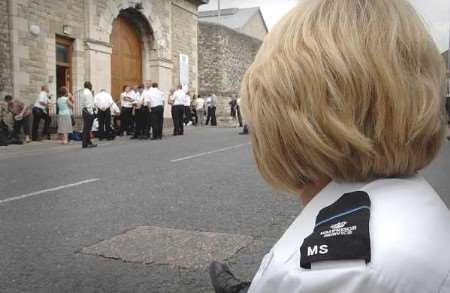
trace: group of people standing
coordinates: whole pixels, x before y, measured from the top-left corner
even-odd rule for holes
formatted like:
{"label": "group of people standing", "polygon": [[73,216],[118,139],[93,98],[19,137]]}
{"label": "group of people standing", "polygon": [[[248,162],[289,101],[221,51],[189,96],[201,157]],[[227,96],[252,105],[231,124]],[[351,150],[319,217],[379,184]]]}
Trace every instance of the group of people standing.
{"label": "group of people standing", "polygon": [[[123,87],[123,91],[120,97],[120,108],[114,101],[113,97],[105,90],[100,90],[95,96],[91,82],[86,81],[80,94],[77,98],[80,106],[83,120],[83,128],[81,136],[83,148],[90,148],[98,146],[91,141],[93,131],[99,140],[112,140],[116,136],[130,135],[132,139],[146,139],[159,140],[163,138],[165,95],[158,87],[158,83],[150,81],[138,86],[132,87],[127,85]],[[58,133],[63,144],[69,144],[69,135],[73,133],[75,122],[74,116],[75,98],[65,87],[59,88],[56,103],[52,99],[48,86],[44,84],[34,104],[27,106],[24,102],[6,95],[7,110],[13,115],[14,124],[11,136],[19,140],[19,134],[23,128],[26,142],[50,139],[49,127],[51,122],[51,113],[56,110],[57,117]],[[217,126],[216,112],[217,98],[214,94],[205,99],[200,96],[191,96],[186,86],[179,85],[175,90],[171,90],[167,100],[172,109],[171,110],[174,128],[173,136],[184,135],[184,125],[208,125]],[[42,119],[44,123],[41,135],[38,133]],[[116,122],[120,120],[120,127]]]}

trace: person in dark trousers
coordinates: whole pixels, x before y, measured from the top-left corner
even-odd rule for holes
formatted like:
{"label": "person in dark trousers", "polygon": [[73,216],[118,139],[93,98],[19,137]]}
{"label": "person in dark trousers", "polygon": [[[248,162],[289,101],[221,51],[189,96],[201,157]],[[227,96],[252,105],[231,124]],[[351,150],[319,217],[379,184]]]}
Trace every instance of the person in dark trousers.
{"label": "person in dark trousers", "polygon": [[97,147],[97,145],[92,143],[90,136],[93,122],[94,118],[94,98],[92,92],[92,85],[88,80],[84,84],[84,89],[80,97],[80,103],[82,110],[83,123],[82,144],[82,148],[90,148]]}
{"label": "person in dark trousers", "polygon": [[32,140],[35,141],[39,140],[38,133],[39,125],[41,120],[44,120],[44,126],[42,134],[42,137],[45,137],[50,140],[49,127],[51,120],[49,113],[49,106],[51,102],[51,97],[49,94],[49,89],[47,85],[43,85],[41,88],[41,91],[32,109],[33,116],[32,135]]}
{"label": "person in dark trousers", "polygon": [[152,140],[162,139],[163,135],[163,125],[164,103],[165,99],[164,97],[164,93],[158,89],[158,83],[152,83],[152,87],[144,92],[144,99],[146,103],[151,110],[151,118],[152,132],[153,136]]}
{"label": "person in dark trousers", "polygon": [[144,86],[140,85],[135,93],[135,99],[134,103],[135,109],[135,130],[134,135],[131,139],[149,139],[149,118],[150,114],[149,109],[145,104],[143,94],[144,90]]}
{"label": "person in dark trousers", "polygon": [[133,99],[131,89],[132,88],[128,86],[124,86],[123,88],[123,92],[120,96],[121,108],[121,116],[120,121],[121,119],[120,131],[120,135],[122,135],[126,132],[127,135],[130,135],[132,131],[133,111],[133,104],[132,106]]}
{"label": "person in dark trousers", "polygon": [[104,90],[101,90],[94,98],[94,104],[97,109],[97,117],[99,125],[98,132],[98,138],[101,140],[105,139],[112,140],[114,137],[111,126],[111,108],[114,102],[111,95]]}
{"label": "person in dark trousers", "polygon": [[217,98],[215,94],[213,94],[213,95],[207,98],[207,116],[206,125],[208,125],[210,120],[212,126],[217,126],[216,113]]}
{"label": "person in dark trousers", "polygon": [[186,126],[191,122],[192,122],[191,102],[191,100],[190,94],[188,91],[186,94],[184,108],[184,123]]}
{"label": "person in dark trousers", "polygon": [[185,110],[184,105],[186,101],[186,94],[181,85],[179,85],[173,95],[173,102],[174,126],[174,136],[183,135],[184,135],[184,112]]}

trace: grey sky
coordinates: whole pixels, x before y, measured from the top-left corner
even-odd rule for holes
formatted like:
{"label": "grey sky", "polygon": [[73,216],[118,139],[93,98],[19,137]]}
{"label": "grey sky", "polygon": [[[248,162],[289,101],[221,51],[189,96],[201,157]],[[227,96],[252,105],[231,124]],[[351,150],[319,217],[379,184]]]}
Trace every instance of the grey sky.
{"label": "grey sky", "polygon": [[[447,50],[449,46],[450,13],[450,0],[409,0],[422,16],[438,46],[441,51]],[[241,7],[249,7],[260,6],[261,8],[269,29],[288,11],[298,3],[298,0],[221,0],[222,8]],[[217,9],[217,0],[210,0],[210,4],[201,6],[199,10],[206,10]]]}

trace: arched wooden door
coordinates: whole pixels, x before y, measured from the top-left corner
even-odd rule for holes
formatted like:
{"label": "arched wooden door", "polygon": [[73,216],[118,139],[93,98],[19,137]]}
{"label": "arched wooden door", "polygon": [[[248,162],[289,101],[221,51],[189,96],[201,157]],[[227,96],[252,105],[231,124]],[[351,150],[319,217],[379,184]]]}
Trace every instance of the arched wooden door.
{"label": "arched wooden door", "polygon": [[119,98],[122,91],[122,86],[127,85],[134,86],[142,83],[142,47],[139,34],[134,26],[124,17],[119,15],[114,21],[111,39],[112,46],[111,67],[111,87],[112,95],[116,101]]}

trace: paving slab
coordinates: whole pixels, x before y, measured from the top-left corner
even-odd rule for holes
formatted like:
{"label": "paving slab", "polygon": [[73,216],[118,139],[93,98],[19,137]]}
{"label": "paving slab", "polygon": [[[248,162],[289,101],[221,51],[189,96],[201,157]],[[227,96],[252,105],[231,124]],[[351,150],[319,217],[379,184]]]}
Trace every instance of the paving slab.
{"label": "paving slab", "polygon": [[82,249],[81,253],[130,262],[146,264],[151,264],[168,265],[174,267],[196,269],[206,268],[213,261],[224,261],[234,255],[241,249],[249,245],[254,240],[250,236],[234,234],[191,231],[151,226],[139,226],[139,227],[93,245]]}

